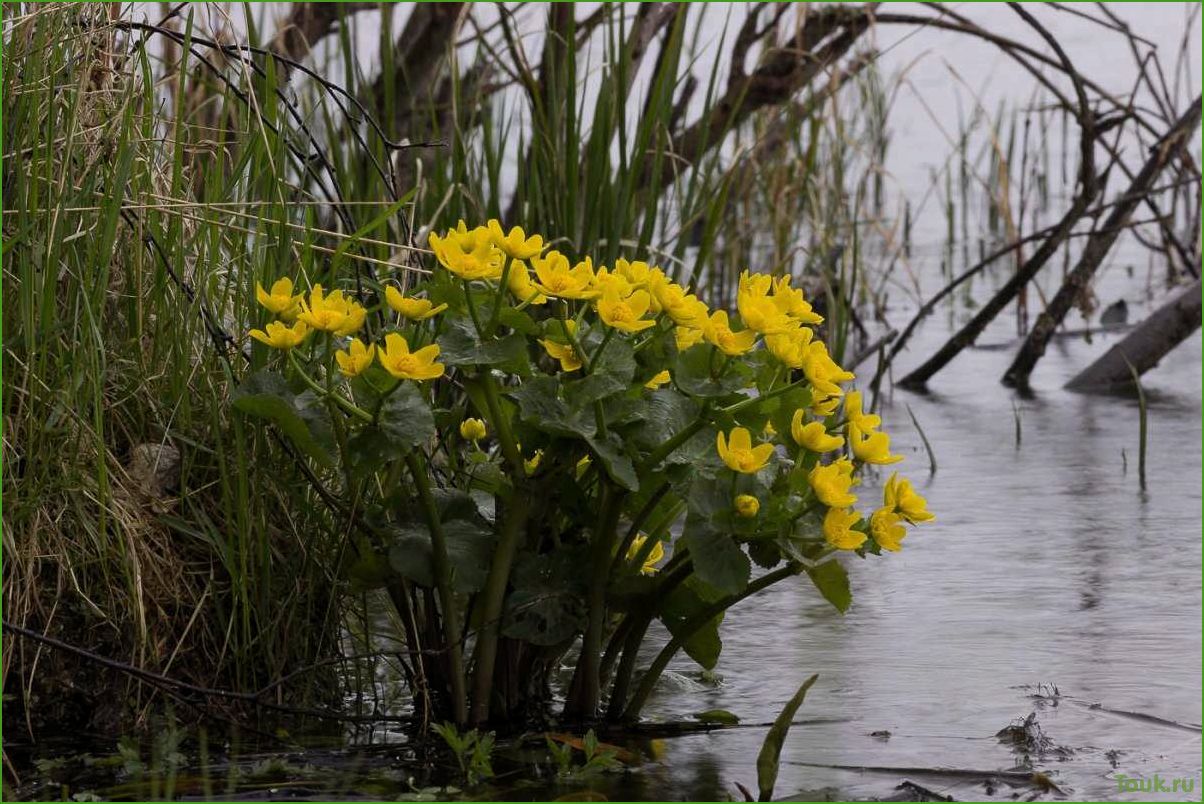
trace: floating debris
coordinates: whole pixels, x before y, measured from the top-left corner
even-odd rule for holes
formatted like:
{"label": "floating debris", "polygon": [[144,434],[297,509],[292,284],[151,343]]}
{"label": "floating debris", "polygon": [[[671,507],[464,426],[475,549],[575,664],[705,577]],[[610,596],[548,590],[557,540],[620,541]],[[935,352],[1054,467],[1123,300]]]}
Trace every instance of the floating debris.
{"label": "floating debris", "polygon": [[881,801],[896,802],[950,802],[955,800],[950,796],[943,795],[910,781],[905,780],[895,788],[898,792],[891,796],[881,799]]}

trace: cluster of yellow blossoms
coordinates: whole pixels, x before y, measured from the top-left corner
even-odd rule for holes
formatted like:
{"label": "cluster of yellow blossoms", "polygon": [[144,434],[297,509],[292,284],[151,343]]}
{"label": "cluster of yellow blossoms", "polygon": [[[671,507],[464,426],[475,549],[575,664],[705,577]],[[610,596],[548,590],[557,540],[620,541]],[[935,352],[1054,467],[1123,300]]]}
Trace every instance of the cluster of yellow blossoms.
{"label": "cluster of yellow blossoms", "polygon": [[[300,345],[312,331],[319,331],[342,337],[352,336],[362,330],[366,317],[366,310],[362,305],[337,290],[327,294],[321,285],[315,285],[307,296],[293,293],[293,281],[288,278],[280,278],[267,290],[257,284],[256,296],[259,303],[280,319],[267,324],[263,330],[251,330],[252,337],[274,348],[288,350]],[[394,378],[421,381],[442,377],[445,367],[435,361],[441,348],[435,343],[411,352],[409,342],[399,333],[390,333],[385,336],[383,345],[367,344],[357,337],[351,337],[346,349],[337,351],[335,357],[342,373],[349,377],[358,376],[376,360]],[[386,302],[405,318],[426,318],[446,308],[444,304],[432,309],[428,300],[406,299],[392,287],[386,289]]]}
{"label": "cluster of yellow blossoms", "polygon": [[[903,523],[915,524],[934,518],[908,481],[893,474],[885,487],[883,505],[868,518],[869,534],[853,529],[862,518],[854,508],[855,463],[887,465],[903,459],[890,453],[889,436],[879,430],[880,417],[863,412],[861,393],[841,388],[855,376],[838,365],[810,327],[824,322],[789,278],[744,272],[739,279],[737,306],[742,329],[734,330],[726,310],[715,310],[658,268],[645,262],[617,259],[613,268],[595,266],[589,257],[574,263],[557,249],[546,250],[543,238],[515,227],[507,231],[494,219],[470,230],[463,221],[442,235],[431,233],[428,241],[440,265],[464,282],[491,282],[507,290],[520,307],[544,304],[553,298],[591,305],[600,321],[612,330],[635,335],[669,322],[679,353],[705,342],[729,358],[744,355],[761,343],[785,370],[801,372],[810,393],[810,404],[793,412],[789,437],[802,449],[823,457],[847,447],[848,452],[824,464],[817,458],[806,479],[817,500],[828,508],[822,524],[825,538],[835,549],[859,549],[871,536],[882,549],[897,551],[905,534]],[[271,347],[287,350],[301,344],[313,329],[341,337],[352,337],[364,326],[365,308],[337,290],[327,294],[317,285],[306,296],[295,293],[291,279],[276,280],[269,291],[257,285],[257,301],[279,319],[250,334]],[[404,336],[390,332],[379,347],[354,337],[335,355],[341,372],[352,378],[376,361],[395,378],[421,381],[441,377],[445,367],[436,362],[440,347],[434,343],[413,351]],[[755,445],[749,429],[738,427],[717,436],[717,450],[725,465],[739,474],[755,474],[767,465],[777,448],[770,439]],[[576,372],[584,366],[574,318],[553,322],[539,343],[564,372]],[[406,296],[393,287],[385,287],[385,303],[405,320],[424,321],[444,311],[448,305]],[[738,517],[756,518],[761,504],[753,495],[741,494],[732,502]],[[485,436],[483,423],[469,419],[461,428],[462,437],[473,442]],[[672,381],[670,371],[662,370],[644,384],[652,390]],[[840,410],[844,421],[829,424]]]}

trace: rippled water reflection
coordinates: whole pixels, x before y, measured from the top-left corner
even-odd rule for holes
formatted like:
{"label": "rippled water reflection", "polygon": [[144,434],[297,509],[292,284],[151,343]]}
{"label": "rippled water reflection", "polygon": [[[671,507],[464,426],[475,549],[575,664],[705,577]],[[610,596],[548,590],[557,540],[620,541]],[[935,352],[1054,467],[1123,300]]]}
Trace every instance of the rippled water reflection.
{"label": "rippled water reflection", "polygon": [[[1074,798],[1117,797],[1114,774],[1200,777],[1201,567],[1200,339],[1198,335],[1147,376],[1150,430],[1148,491],[1139,490],[1136,466],[1138,415],[1136,399],[1079,395],[1061,390],[1061,384],[1109,343],[1063,342],[1042,362],[1033,398],[1018,400],[1023,440],[1016,445],[1012,395],[996,383],[1012,353],[1005,350],[973,350],[941,374],[928,395],[896,391],[884,400],[883,415],[938,520],[912,533],[900,554],[877,560],[847,559],[856,602],[842,618],[809,588],[778,591],[734,610],[724,624],[723,683],[714,689],[681,684],[657,697],[649,713],[669,718],[722,706],[751,721],[769,721],[807,673],[822,674],[800,716],[833,720],[795,728],[784,750],[778,794],[831,786],[852,797],[889,795],[903,777],[958,797],[982,797],[987,791],[978,782],[902,774],[835,770],[801,763],[903,767],[1009,768],[1019,758],[993,735],[1013,720],[1035,712],[1046,736],[1072,754],[1032,759]],[[754,760],[764,729],[747,729],[673,740],[663,783],[686,785],[701,763],[713,763],[724,782],[739,780],[755,789]],[[938,472],[924,481],[927,459],[905,409],[910,405],[937,453]],[[1187,729],[1090,708],[1095,704],[1193,725]],[[1057,705],[1031,699],[1038,685],[1055,685],[1063,696]],[[684,679],[694,673],[685,661],[677,667]],[[882,729],[892,733],[887,741],[868,734]],[[867,483],[863,500],[879,493]]]}

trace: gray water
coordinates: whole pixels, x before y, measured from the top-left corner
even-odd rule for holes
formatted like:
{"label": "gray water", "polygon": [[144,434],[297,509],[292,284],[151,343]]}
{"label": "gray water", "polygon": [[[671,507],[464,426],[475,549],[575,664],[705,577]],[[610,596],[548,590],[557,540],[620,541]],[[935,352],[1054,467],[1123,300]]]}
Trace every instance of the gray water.
{"label": "gray water", "polygon": [[[888,398],[882,412],[907,460],[901,465],[927,499],[938,520],[912,532],[901,553],[880,559],[847,558],[855,602],[843,617],[803,583],[745,603],[730,614],[723,628],[722,683],[712,688],[690,681],[698,674],[683,660],[648,712],[668,719],[723,707],[752,722],[771,720],[807,674],[821,674],[798,717],[831,721],[794,727],[784,748],[778,795],[831,786],[851,798],[888,795],[904,777],[959,799],[988,795],[981,783],[938,776],[836,770],[799,763],[916,768],[1007,769],[1019,758],[993,735],[1014,720],[1035,712],[1046,737],[1072,753],[1031,757],[1073,799],[1139,798],[1118,794],[1114,774],[1193,778],[1199,801],[1201,700],[1200,343],[1198,335],[1147,376],[1150,429],[1148,489],[1140,491],[1136,470],[1138,411],[1133,399],[1083,396],[1060,390],[1060,384],[1109,343],[1065,343],[1046,356],[1033,398],[1019,401],[1023,441],[1016,445],[1012,395],[994,383],[1011,357],[1007,351],[976,350],[951,365],[927,396],[898,391]],[[676,739],[649,790],[674,790],[694,779],[700,765],[714,766],[713,778],[757,788],[754,760],[765,730],[747,729]],[[927,457],[905,411],[909,404],[935,449],[939,470],[927,480]],[[1186,728],[1091,708],[1093,704],[1189,724]],[[1055,685],[1062,697],[1057,705],[1032,699],[1038,685]],[[926,337],[912,352],[923,354],[937,337]],[[873,499],[878,490],[867,484],[861,499]],[[883,729],[892,733],[887,741],[869,734]]]}
{"label": "gray water", "polygon": [[[1024,399],[997,383],[1018,346],[1015,313],[1009,309],[964,353],[933,380],[926,395],[883,387],[882,415],[905,460],[899,467],[927,498],[938,520],[913,531],[900,554],[865,560],[846,556],[855,602],[844,616],[834,611],[805,581],[742,604],[724,622],[719,685],[702,684],[688,660],[679,661],[647,711],[650,716],[673,719],[720,707],[752,723],[771,721],[807,675],[820,674],[797,718],[783,750],[777,797],[810,797],[827,788],[849,799],[890,796],[904,778],[958,799],[1031,795],[1036,789],[910,769],[1004,770],[1017,766],[1025,757],[994,735],[1033,712],[1049,746],[1028,759],[1071,799],[1201,800],[1201,343],[1199,332],[1143,378],[1149,405],[1148,487],[1143,491],[1137,478],[1138,408],[1136,397],[1080,395],[1061,389],[1066,381],[1114,343],[1118,333],[1055,340],[1033,376],[1033,393]],[[911,65],[910,83],[934,111],[929,113],[903,91],[892,114],[891,175],[902,187],[926,187],[950,150],[939,128],[956,130],[956,112],[973,107],[972,88],[992,112],[1001,98],[1022,104],[1033,83],[1001,55],[968,48],[955,34],[925,31],[882,38],[884,72]],[[644,795],[715,796],[714,785],[738,798],[735,781],[756,791],[755,759],[766,729],[742,728],[670,740],[662,766],[644,771]],[[1130,240],[1123,240],[1102,269],[1095,293],[1103,306],[1124,297],[1136,321],[1166,292],[1157,282],[1165,268]],[[1134,69],[1104,35],[1066,15],[1044,15],[1079,68],[1121,93],[1132,85]],[[923,243],[911,260],[923,294],[898,289],[888,318],[895,328],[909,321],[918,299],[939,289],[945,221],[935,198],[916,226]],[[1115,9],[1169,59],[1182,35],[1183,6],[1132,4]],[[929,318],[893,371],[899,378],[934,351],[974,311],[956,304]],[[1117,776],[1193,780],[1191,794],[1130,793],[1118,790]],[[1017,18],[995,3],[960,10],[991,26],[1018,34]],[[906,408],[921,422],[939,466],[934,474]],[[981,281],[972,295],[984,300],[1005,274]],[[1039,282],[1048,298],[1061,280],[1052,267]],[[1096,322],[1075,313],[1066,322],[1072,329]],[[870,481],[860,492],[863,501],[876,499],[878,488]],[[1199,28],[1189,55],[1199,75]],[[846,770],[833,765],[910,770]]]}

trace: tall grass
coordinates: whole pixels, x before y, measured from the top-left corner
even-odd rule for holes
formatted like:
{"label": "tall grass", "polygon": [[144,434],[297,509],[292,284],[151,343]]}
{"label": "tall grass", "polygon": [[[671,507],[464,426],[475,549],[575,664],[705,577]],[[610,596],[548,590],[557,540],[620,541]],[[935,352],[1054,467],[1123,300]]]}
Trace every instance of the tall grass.
{"label": "tall grass", "polygon": [[[30,6],[8,17],[4,53],[4,486],[4,615],[7,620],[83,643],[107,655],[200,682],[253,689],[330,648],[334,637],[332,522],[297,490],[297,470],[264,435],[231,415],[226,399],[231,374],[243,371],[243,353],[219,333],[241,334],[259,316],[248,301],[256,280],[265,280],[286,266],[312,270],[313,256],[294,242],[305,238],[306,206],[287,180],[286,138],[272,131],[273,106],[253,110],[231,97],[232,89],[183,73],[164,86],[143,42],[118,35],[99,6]],[[32,695],[58,662],[32,646],[8,643],[3,657],[7,693],[15,669],[22,691]],[[115,680],[79,678],[81,693],[97,695]],[[164,109],[164,92],[206,102]],[[125,702],[110,694],[105,697],[121,716]],[[59,717],[79,703],[68,698]]]}

